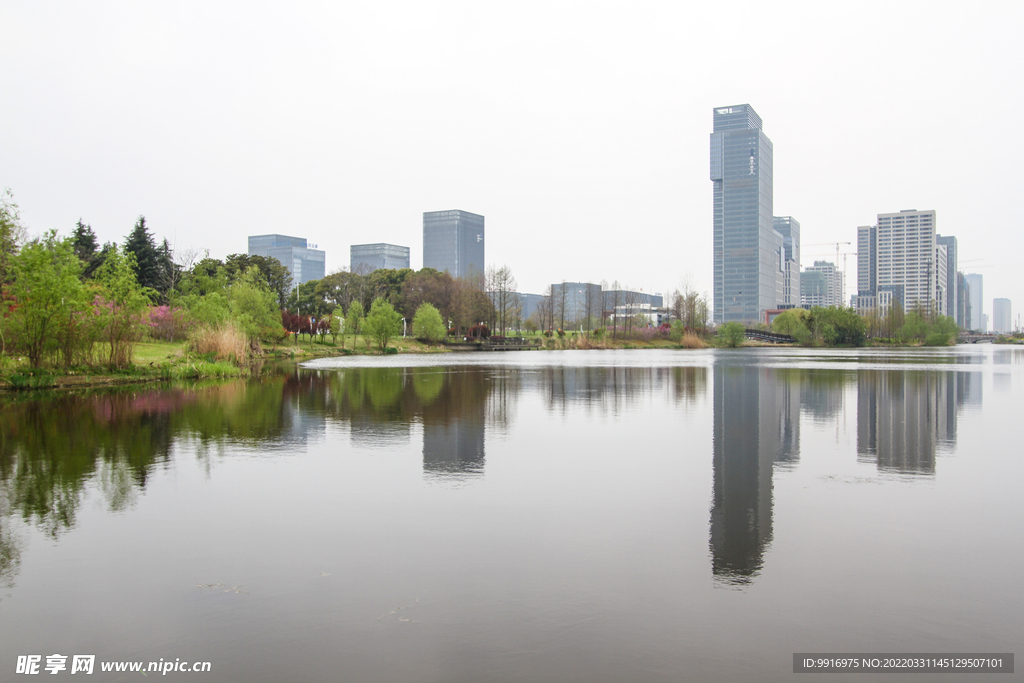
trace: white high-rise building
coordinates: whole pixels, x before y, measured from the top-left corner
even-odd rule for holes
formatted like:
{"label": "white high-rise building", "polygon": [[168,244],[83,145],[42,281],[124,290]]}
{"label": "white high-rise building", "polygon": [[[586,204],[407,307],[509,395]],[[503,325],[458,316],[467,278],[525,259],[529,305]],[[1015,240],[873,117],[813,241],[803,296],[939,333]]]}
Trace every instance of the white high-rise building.
{"label": "white high-rise building", "polygon": [[1013,332],[1012,325],[1011,302],[1008,298],[995,298],[993,301],[993,327],[992,331],[996,334],[1008,334]]}
{"label": "white high-rise building", "polygon": [[[878,214],[876,251],[877,257],[877,289],[899,291],[905,312],[919,307],[926,311],[946,312],[945,302],[939,298],[939,269],[936,236],[936,211],[903,210],[899,213]],[[945,290],[945,275],[944,271],[941,291]]]}
{"label": "white high-rise building", "polygon": [[969,330],[976,330],[984,332],[986,327],[986,323],[983,319],[984,312],[983,307],[983,276],[980,274],[968,274],[966,277],[969,287],[971,310],[971,319],[969,325]]}
{"label": "white high-rise building", "polygon": [[813,276],[808,276],[808,283],[806,287],[802,287],[801,294],[801,305],[806,307],[817,306],[844,306],[842,287],[842,272],[837,269],[836,264],[824,261],[815,261],[814,265],[804,269],[804,274],[815,273],[822,273],[823,281],[815,280]]}

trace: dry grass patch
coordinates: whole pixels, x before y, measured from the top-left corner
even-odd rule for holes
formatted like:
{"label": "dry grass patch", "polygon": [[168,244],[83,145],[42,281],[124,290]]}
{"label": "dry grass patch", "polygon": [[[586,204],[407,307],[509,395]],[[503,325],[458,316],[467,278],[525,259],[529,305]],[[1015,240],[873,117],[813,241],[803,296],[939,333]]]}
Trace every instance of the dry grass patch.
{"label": "dry grass patch", "polygon": [[244,364],[250,358],[251,352],[250,344],[244,332],[234,324],[229,323],[218,327],[202,326],[193,330],[190,334],[188,344],[190,349],[201,355],[211,354],[214,359],[220,361],[229,361],[239,364]]}

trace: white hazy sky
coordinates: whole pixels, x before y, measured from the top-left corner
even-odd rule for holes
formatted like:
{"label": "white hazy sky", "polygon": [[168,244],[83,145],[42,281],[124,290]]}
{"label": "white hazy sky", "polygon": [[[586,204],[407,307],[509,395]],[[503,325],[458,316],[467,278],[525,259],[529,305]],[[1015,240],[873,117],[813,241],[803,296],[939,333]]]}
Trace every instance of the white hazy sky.
{"label": "white hazy sky", "polygon": [[[410,246],[413,268],[422,266],[422,212],[458,208],[485,215],[488,265],[510,265],[522,291],[540,293],[551,281],[614,281],[664,293],[688,278],[699,290],[712,290],[712,200],[708,157],[713,107],[750,102],[774,145],[774,208],[801,221],[805,266],[836,251],[828,242],[856,242],[856,226],[874,223],[877,214],[911,208],[937,210],[939,233],[958,237],[962,271],[983,273],[987,314],[994,296],[1013,299],[1015,320],[1024,307],[1020,197],[1024,183],[1020,121],[1024,108],[1023,3],[551,2],[59,2],[7,0],[0,5],[0,187],[10,187],[32,235],[54,228],[67,235],[80,217],[104,240],[122,241],[140,214],[179,251],[195,247],[217,258],[246,250],[247,235],[277,232],[305,237],[326,251],[328,272],[347,266],[350,244],[382,241]],[[855,290],[855,257],[849,257],[847,292]]]}

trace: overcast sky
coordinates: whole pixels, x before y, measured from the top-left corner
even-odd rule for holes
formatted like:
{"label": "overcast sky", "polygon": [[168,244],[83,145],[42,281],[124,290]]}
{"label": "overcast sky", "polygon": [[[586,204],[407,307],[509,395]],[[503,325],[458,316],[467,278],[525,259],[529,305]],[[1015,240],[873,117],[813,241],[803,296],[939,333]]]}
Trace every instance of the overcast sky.
{"label": "overcast sky", "polygon": [[[57,2],[6,0],[0,4],[0,187],[11,188],[31,234],[54,228],[67,235],[80,217],[105,241],[122,241],[142,213],[157,238],[166,237],[179,253],[193,247],[219,258],[247,249],[246,236],[276,232],[305,237],[326,251],[328,273],[348,265],[350,244],[387,242],[410,246],[414,269],[422,265],[422,212],[460,208],[486,216],[487,264],[510,266],[522,291],[540,293],[551,281],[615,281],[646,291],[668,292],[688,278],[699,290],[712,290],[712,192],[708,160],[713,107],[750,102],[774,144],[774,209],[801,221],[804,265],[835,254],[835,242],[854,252],[857,225],[874,224],[877,214],[911,208],[937,210],[939,232],[959,239],[961,271],[983,273],[987,314],[993,297],[1012,298],[1014,320],[1024,307],[1021,221],[1024,3],[918,3],[450,2]],[[856,289],[855,257],[850,256],[846,292]]]}

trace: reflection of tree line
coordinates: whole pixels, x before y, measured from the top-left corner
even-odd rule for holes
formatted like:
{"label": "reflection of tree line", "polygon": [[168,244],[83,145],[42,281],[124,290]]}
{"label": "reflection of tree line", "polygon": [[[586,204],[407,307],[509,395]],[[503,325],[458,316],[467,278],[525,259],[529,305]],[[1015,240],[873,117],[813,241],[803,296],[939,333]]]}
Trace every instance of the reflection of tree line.
{"label": "reflection of tree line", "polygon": [[857,383],[858,460],[875,463],[879,469],[909,474],[934,474],[937,446],[955,443],[957,416],[964,404],[981,402],[981,373],[891,370],[832,370],[772,369],[754,366],[734,367],[722,364],[714,369],[714,483],[709,535],[713,573],[723,584],[746,585],[761,571],[764,555],[772,539],[772,477],[776,466],[791,467],[799,460],[801,413],[814,420],[840,414],[845,387]]}
{"label": "reflection of tree line", "polygon": [[286,416],[281,412],[282,378],[265,378],[254,384],[239,381],[221,384],[195,385],[188,388],[121,388],[27,400],[17,397],[0,405],[0,581],[18,562],[17,541],[10,527],[10,518],[17,516],[37,526],[54,540],[73,526],[88,483],[92,481],[111,510],[127,509],[146,485],[153,468],[168,461],[174,439],[194,437],[201,445],[230,439],[256,443],[279,431]]}

